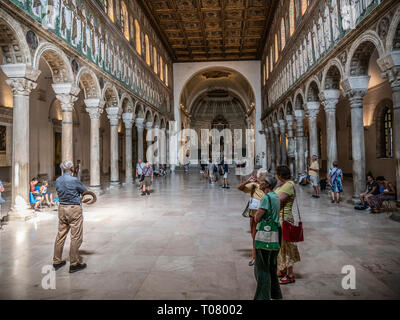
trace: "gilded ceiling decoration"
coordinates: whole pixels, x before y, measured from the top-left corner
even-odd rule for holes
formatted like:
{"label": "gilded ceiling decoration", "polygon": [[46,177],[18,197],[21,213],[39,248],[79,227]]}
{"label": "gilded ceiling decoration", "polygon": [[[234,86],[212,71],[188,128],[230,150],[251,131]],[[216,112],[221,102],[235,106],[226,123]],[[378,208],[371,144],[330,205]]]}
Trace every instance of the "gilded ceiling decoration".
{"label": "gilded ceiling decoration", "polygon": [[142,0],[143,7],[154,23],[161,36],[171,47],[177,62],[194,61],[237,60],[252,60],[260,58],[262,47],[278,0]]}

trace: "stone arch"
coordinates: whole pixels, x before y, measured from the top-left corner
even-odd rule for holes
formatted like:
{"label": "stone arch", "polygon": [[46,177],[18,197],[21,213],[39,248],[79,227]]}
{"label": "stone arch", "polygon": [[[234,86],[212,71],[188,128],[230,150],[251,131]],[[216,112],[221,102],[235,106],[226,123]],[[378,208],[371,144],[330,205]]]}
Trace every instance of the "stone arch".
{"label": "stone arch", "polygon": [[37,49],[34,55],[33,63],[33,67],[39,71],[39,65],[41,57],[46,61],[51,71],[54,84],[55,83],[63,83],[67,82],[74,83],[74,76],[70,62],[68,58],[63,51],[58,48],[54,45],[48,42],[42,42]]}
{"label": "stone arch", "polygon": [[154,125],[159,125],[160,127],[160,118],[158,114],[156,112],[154,115]]}
{"label": "stone arch", "polygon": [[79,86],[80,84],[83,89],[85,98],[87,99],[90,98],[100,98],[102,94],[101,95],[101,90],[99,82],[97,77],[95,73],[87,67],[85,66],[80,69],[76,78],[76,85]]}
{"label": "stone arch", "polygon": [[293,109],[293,105],[291,100],[290,100],[288,101],[287,101],[285,109],[285,112],[286,116],[289,115],[293,115],[294,110]]}
{"label": "stone arch", "polygon": [[104,87],[102,93],[102,98],[106,105],[104,106],[107,107],[119,107],[119,98],[117,90],[111,83],[107,82]]}
{"label": "stone arch", "polygon": [[137,102],[136,101],[135,108],[135,112],[136,118],[143,118],[144,120],[145,115],[145,111],[143,105],[141,103]]}
{"label": "stone arch", "polygon": [[345,69],[345,73],[346,77],[363,75],[367,75],[368,73],[369,58],[370,58],[373,52],[374,46],[378,52],[379,58],[383,57],[384,53],[384,47],[382,42],[378,35],[373,30],[368,30],[357,39],[353,43],[349,51]]}
{"label": "stone arch", "polygon": [[295,97],[295,110],[304,110],[304,104],[305,102],[303,94],[299,92]]}
{"label": "stone arch", "polygon": [[313,76],[308,82],[306,86],[306,93],[305,95],[306,101],[319,101],[319,99],[318,95],[320,91],[320,84],[318,78],[315,76]]}
{"label": "stone arch", "polygon": [[296,100],[299,95],[300,95],[300,96],[304,102],[305,100],[304,93],[302,89],[303,88],[298,88],[294,94],[293,97],[293,99],[291,99],[292,103],[292,105],[296,106]]}
{"label": "stone arch", "polygon": [[323,71],[323,75],[321,83],[321,90],[330,89],[339,89],[339,85],[342,79],[343,79],[344,73],[343,67],[341,63],[338,58],[333,58],[335,59],[330,60],[326,66]]}
{"label": "stone arch", "polygon": [[281,105],[278,110],[277,114],[278,118],[278,120],[284,120],[285,118],[285,106],[283,105]]}
{"label": "stone arch", "polygon": [[154,119],[153,114],[151,110],[152,109],[146,108],[145,112],[145,116],[144,118],[146,123],[149,122],[153,122]]}
{"label": "stone arch", "polygon": [[26,39],[25,35],[20,25],[10,15],[0,8],[0,30],[2,30],[0,37],[0,43],[2,43],[3,57],[2,64],[10,64],[25,63],[31,65],[32,61],[31,54]]}
{"label": "stone arch", "polygon": [[162,119],[161,117],[160,126],[161,129],[166,128],[166,121],[164,117]]}
{"label": "stone arch", "polygon": [[133,113],[134,109],[134,106],[133,101],[130,95],[125,92],[124,92],[121,97],[120,100],[120,104],[119,108],[125,113]]}
{"label": "stone arch", "polygon": [[[393,51],[394,45],[395,40],[396,42],[397,34],[400,38],[400,5],[399,5],[396,10],[394,15],[393,16],[391,23],[389,27],[388,33],[386,37],[386,52],[389,53]],[[399,48],[397,49],[400,49],[400,40],[399,43]]]}

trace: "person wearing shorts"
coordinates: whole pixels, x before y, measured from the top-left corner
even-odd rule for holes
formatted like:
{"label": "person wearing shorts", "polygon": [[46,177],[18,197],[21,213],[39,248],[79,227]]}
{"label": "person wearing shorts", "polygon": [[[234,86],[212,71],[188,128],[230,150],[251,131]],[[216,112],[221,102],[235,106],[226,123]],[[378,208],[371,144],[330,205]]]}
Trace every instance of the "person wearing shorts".
{"label": "person wearing shorts", "polygon": [[312,162],[309,168],[309,174],[310,178],[314,191],[312,197],[317,198],[319,198],[319,170],[318,157],[315,155],[313,155],[312,158]]}
{"label": "person wearing shorts", "polygon": [[226,162],[224,160],[221,164],[221,172],[223,176],[223,183],[222,188],[229,188],[228,183],[228,170],[229,172],[228,164],[224,163]]}
{"label": "person wearing shorts", "polygon": [[[149,162],[147,162],[142,172],[142,177],[143,175],[144,179],[142,182],[142,191],[141,195],[143,196],[147,194],[148,195],[150,195],[150,191],[154,176],[154,173],[152,168]],[[146,189],[147,187],[147,191]]]}

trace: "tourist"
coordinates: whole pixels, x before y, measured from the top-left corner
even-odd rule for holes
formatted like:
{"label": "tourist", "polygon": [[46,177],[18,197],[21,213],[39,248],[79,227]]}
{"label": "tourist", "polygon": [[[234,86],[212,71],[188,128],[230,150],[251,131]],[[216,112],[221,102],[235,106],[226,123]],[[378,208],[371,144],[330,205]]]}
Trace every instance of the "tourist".
{"label": "tourist", "polygon": [[314,191],[312,197],[317,198],[319,198],[319,167],[318,158],[315,154],[314,156],[313,154],[311,164],[309,168],[309,174],[310,178]]}
{"label": "tourist", "polygon": [[[147,162],[142,172],[142,177],[143,181],[142,186],[142,191],[141,195],[143,196],[147,194],[147,195],[151,195],[150,194],[151,185],[154,179],[154,173],[152,168],[149,162]],[[147,186],[147,191],[146,189]]]}
{"label": "tourist", "polygon": [[[294,220],[292,212],[292,207],[295,200],[295,183],[290,179],[291,175],[290,170],[287,166],[283,165],[276,168],[276,175],[281,184],[274,192],[279,196],[281,205],[280,218],[280,222],[282,226],[283,220],[293,224]],[[293,271],[293,267],[295,263],[300,261],[300,255],[296,243],[287,241],[282,239],[280,251],[278,257],[278,275],[280,278],[279,282],[282,284],[287,284],[294,283],[295,279]]]}
{"label": "tourist", "polygon": [[224,162],[226,161],[222,161],[221,166],[221,171],[223,178],[223,183],[222,188],[226,188],[229,189],[230,187],[228,185],[228,178],[229,168],[227,163]]}
{"label": "tourist", "polygon": [[143,169],[145,168],[145,163],[142,161],[143,160],[139,158],[137,163],[136,166],[136,178],[139,179],[141,177]]}
{"label": "tourist", "polygon": [[343,174],[342,170],[338,167],[338,163],[339,162],[335,161],[333,162],[333,166],[334,167],[330,168],[328,176],[329,176],[329,180],[331,188],[331,194],[332,198],[331,202],[335,204],[335,197],[336,199],[336,203],[340,203],[340,195],[343,191]]}
{"label": "tourist", "polygon": [[[2,182],[0,179],[0,207],[4,202],[5,204],[5,200],[2,197],[2,192],[6,191],[5,190]],[[1,216],[1,212],[0,215],[0,221],[2,217]]]}
{"label": "tourist", "polygon": [[78,178],[80,181],[81,179],[81,167],[80,160],[77,160],[77,163],[74,170],[74,176]]}
{"label": "tourist", "polygon": [[53,198],[53,197],[52,193],[49,193],[48,190],[48,183],[47,181],[43,181],[42,185],[40,189],[40,193],[42,196],[44,201],[45,200],[46,200],[46,204],[50,207],[52,205],[54,205]]}
{"label": "tourist", "polygon": [[379,185],[382,191],[380,194],[371,196],[367,200],[371,208],[371,213],[380,213],[382,209],[384,200],[385,201],[395,201],[396,199],[396,191],[395,187],[392,182],[387,181],[383,176],[376,177],[376,181]]}
{"label": "tourist", "polygon": [[267,172],[265,169],[259,169],[256,175],[251,175],[250,178],[241,183],[237,186],[238,190],[242,191],[242,192],[250,194],[249,210],[250,216],[250,227],[252,239],[252,256],[249,262],[249,266],[253,266],[255,262],[256,252],[254,247],[254,243],[256,232],[256,224],[254,218],[257,211],[259,207],[259,203],[264,195],[264,192],[259,188],[260,182],[264,182]]}
{"label": "tourist", "polygon": [[40,190],[36,190],[36,188],[35,188],[38,183],[38,179],[35,177],[34,177],[29,184],[29,190],[33,197],[36,202],[34,204],[34,210],[36,211],[40,211],[40,206],[43,200],[43,198],[40,192]]}
{"label": "tourist", "polygon": [[[275,250],[256,249],[256,255],[254,272],[257,283],[257,287],[254,300],[282,299],[282,295],[277,274],[277,260],[279,249]],[[276,178],[270,175],[266,175],[264,182],[261,182],[259,187],[265,194],[262,199],[258,210],[254,219],[257,224],[263,219],[267,219],[271,223],[275,223],[278,228],[278,242],[281,243],[281,228],[279,224],[280,198],[273,191],[277,183]]]}
{"label": "tourist", "polygon": [[379,185],[374,179],[371,173],[367,175],[367,180],[366,189],[364,192],[359,195],[360,203],[359,205],[355,206],[355,209],[360,210],[370,209],[369,205],[368,204],[368,199],[372,196],[381,194],[380,193],[380,189]]}
{"label": "tourist", "polygon": [[54,250],[53,267],[57,270],[61,267],[66,264],[66,260],[62,260],[62,254],[65,241],[69,230],[71,230],[70,240],[71,238],[70,249],[70,265],[69,272],[72,273],[79,271],[87,267],[86,263],[83,263],[82,258],[79,254],[79,249],[83,240],[83,219],[81,201],[81,197],[82,193],[87,191],[87,189],[78,178],[72,176],[74,172],[73,162],[69,160],[66,160],[61,163],[60,167],[63,174],[56,181],[56,189],[60,202],[58,213],[59,221],[58,232],[55,243]]}

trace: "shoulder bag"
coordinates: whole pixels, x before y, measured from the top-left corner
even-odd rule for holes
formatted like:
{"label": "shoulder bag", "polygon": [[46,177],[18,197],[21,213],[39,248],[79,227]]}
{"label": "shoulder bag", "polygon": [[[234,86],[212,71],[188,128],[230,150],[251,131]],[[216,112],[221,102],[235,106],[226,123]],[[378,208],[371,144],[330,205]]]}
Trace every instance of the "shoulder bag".
{"label": "shoulder bag", "polygon": [[[279,227],[278,223],[274,222],[272,218],[264,215],[261,221],[257,225],[257,230],[254,245],[255,249],[261,249],[268,250],[272,251],[280,249],[279,238]],[[271,202],[269,195],[266,195],[270,204]]]}
{"label": "shoulder bag", "polygon": [[[247,203],[247,204],[245,208],[242,213],[242,216],[246,218],[249,218],[250,216],[250,211],[249,207],[250,203],[250,199]],[[251,198],[252,198],[255,191],[256,187],[257,186],[253,185],[251,193]]]}
{"label": "shoulder bag", "polygon": [[139,181],[141,182],[144,181],[145,177],[145,173],[146,175],[149,169],[147,167],[146,170],[147,168],[146,172],[143,172],[142,170],[142,174]]}
{"label": "shoulder bag", "polygon": [[289,242],[300,242],[304,241],[303,229],[302,224],[299,207],[298,206],[298,201],[297,199],[295,186],[293,185],[294,190],[294,194],[296,205],[299,221],[298,220],[298,225],[293,224],[289,221],[285,220],[285,216],[283,213],[282,232],[282,239]]}

